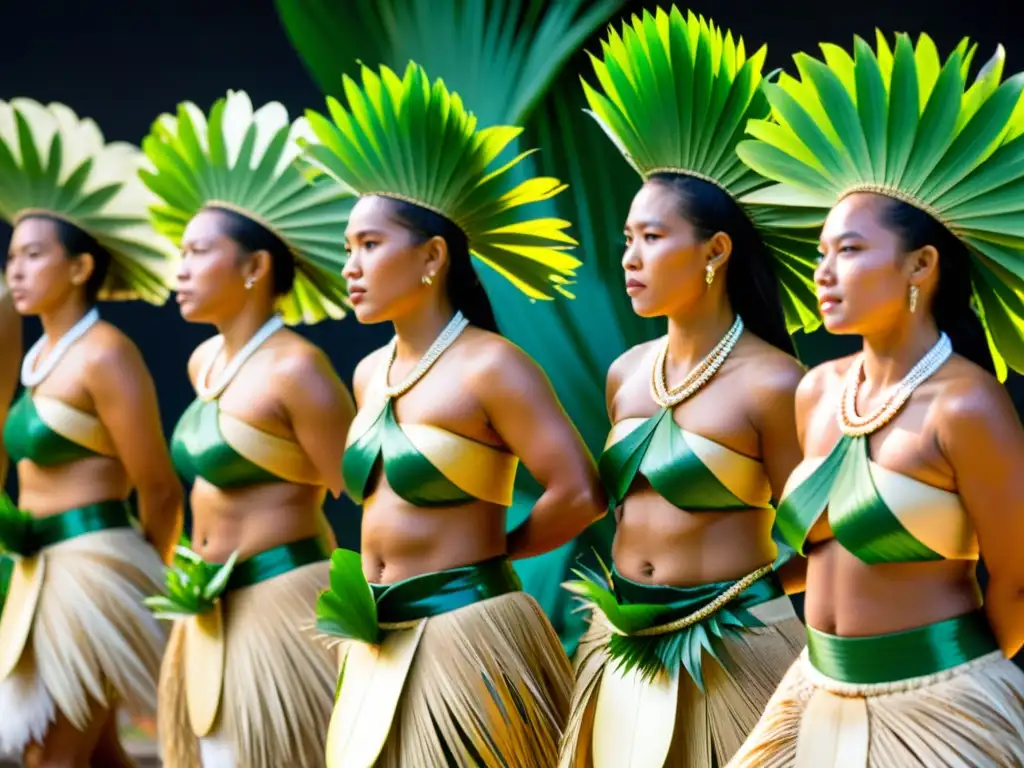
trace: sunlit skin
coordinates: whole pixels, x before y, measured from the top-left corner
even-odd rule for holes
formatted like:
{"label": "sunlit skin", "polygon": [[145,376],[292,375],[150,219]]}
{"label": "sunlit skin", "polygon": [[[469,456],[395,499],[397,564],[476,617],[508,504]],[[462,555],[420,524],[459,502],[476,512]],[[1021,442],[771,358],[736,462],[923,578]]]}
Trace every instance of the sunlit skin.
{"label": "sunlit skin", "polygon": [[[925,483],[958,494],[977,531],[983,558],[992,576],[985,597],[986,612],[1004,651],[1011,656],[1024,644],[1024,563],[1019,554],[1024,531],[1024,433],[1007,392],[990,374],[956,354],[915,391],[901,413],[869,439],[870,456],[877,464]],[[898,239],[879,216],[883,200],[874,194],[850,194],[831,211],[821,234],[822,259],[814,277],[826,327],[833,333],[864,335],[865,365],[857,412],[865,415],[879,407],[894,387],[939,338],[929,307],[938,281],[938,254],[932,245],[904,254]],[[833,540],[826,520],[813,527],[807,579],[806,620],[812,628],[845,636],[864,636],[900,631],[963,614],[981,604],[974,563],[959,561],[866,565]],[[798,429],[807,458],[827,455],[840,436],[835,416],[851,357],[815,367],[800,385],[797,400]],[[909,312],[909,285],[920,286],[917,312]]]}
{"label": "sunlit skin", "polygon": [[[642,317],[667,317],[669,346],[667,382],[674,387],[712,350],[736,318],[725,291],[725,277],[733,242],[722,231],[703,241],[681,212],[675,191],[650,181],[635,195],[625,227],[624,280],[635,312]],[[645,583],[683,586],[739,578],[774,560],[778,551],[770,536],[774,515],[772,510],[688,512],[673,506],[639,475],[619,511],[613,555],[617,569],[627,578]],[[803,371],[797,361],[745,330],[733,351],[714,378],[695,395],[675,408],[672,416],[681,427],[764,463],[775,498],[780,495],[787,477],[800,459],[793,414],[793,395]],[[610,368],[607,381],[607,403],[611,422],[653,415],[659,410],[650,393],[651,370],[665,337],[629,349]],[[710,264],[716,275],[710,287],[705,283],[706,267]]]}
{"label": "sunlit skin", "polygon": [[[480,500],[456,507],[418,508],[401,499],[390,488],[385,475],[378,472],[372,491],[364,501],[361,545],[364,573],[370,582],[389,583],[415,575],[471,564],[506,553],[513,558],[531,557],[566,543],[603,514],[604,503],[592,457],[564,412],[543,372],[526,354],[500,336],[470,326],[416,385],[394,403],[398,422],[430,424],[517,455],[544,489],[527,522],[506,536],[505,509]],[[390,214],[390,202],[373,196],[360,199],[351,213],[345,238],[350,255],[344,271],[357,317],[361,323],[393,322],[398,339],[397,357],[388,383],[395,384],[409,375],[454,313],[444,289],[448,254],[446,240],[437,236],[420,245]],[[376,375],[384,360],[384,348],[366,357],[355,370],[354,385],[357,403],[364,404],[379,384]],[[430,276],[432,285],[423,285],[423,276]]]}
{"label": "sunlit skin", "polygon": [[[138,349],[120,330],[101,320],[69,349],[55,369],[35,390],[36,394],[58,399],[72,407],[98,417],[110,435],[118,458],[92,457],[55,467],[40,467],[27,460],[18,463],[19,507],[40,518],[99,501],[127,498],[132,488],[136,489],[139,515],[146,537],[167,560],[180,532],[182,516],[182,493],[170,461],[160,421],[154,384]],[[15,308],[21,315],[37,315],[49,340],[57,341],[88,311],[84,288],[94,264],[90,254],[68,259],[52,221],[29,217],[14,227],[5,271]],[[95,706],[86,732],[77,731],[61,714],[40,743],[29,746],[25,756],[26,765],[80,765],[92,758],[110,766],[127,765],[116,736],[115,713]],[[47,348],[38,363],[46,361]]]}
{"label": "sunlit skin", "polygon": [[[4,352],[0,357],[0,432],[5,423],[10,403],[16,390],[22,354],[22,325],[20,316],[15,309],[11,298],[0,276],[0,347]],[[8,460],[1,440],[0,442],[0,487],[2,487],[8,470]]]}
{"label": "sunlit skin", "polygon": [[[242,558],[283,544],[319,535],[333,548],[334,539],[321,508],[328,490],[337,496],[343,491],[340,467],[345,439],[354,413],[352,398],[324,353],[295,332],[281,328],[251,356],[218,399],[221,410],[262,431],[297,443],[321,473],[319,486],[279,482],[224,491],[198,477],[189,497],[193,518],[192,546],[208,562],[224,562],[236,549]],[[224,337],[224,349],[216,358],[208,380],[214,383],[234,356],[272,315],[274,308],[270,253],[262,251],[247,255],[226,233],[226,218],[217,210],[203,210],[193,218],[184,231],[177,297],[182,316],[189,322],[212,323]],[[214,349],[212,339],[196,347],[187,367],[193,384]],[[253,288],[244,287],[251,277]]]}

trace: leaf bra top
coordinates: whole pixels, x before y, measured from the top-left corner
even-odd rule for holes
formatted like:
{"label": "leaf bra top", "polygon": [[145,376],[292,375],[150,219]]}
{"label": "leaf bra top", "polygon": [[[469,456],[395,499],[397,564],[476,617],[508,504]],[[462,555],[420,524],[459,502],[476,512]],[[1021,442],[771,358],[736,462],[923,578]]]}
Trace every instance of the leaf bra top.
{"label": "leaf bra top", "polygon": [[599,462],[599,472],[613,508],[622,504],[638,475],[642,475],[659,494],[676,507],[692,512],[766,509],[771,507],[771,487],[761,462],[738,453],[720,444],[681,428],[673,419],[671,409],[662,408],[650,418],[627,418],[613,425]]}
{"label": "leaf bra top", "polygon": [[343,474],[346,491],[355,502],[361,504],[370,493],[380,466],[391,489],[403,500],[418,507],[454,506],[478,500],[508,507],[512,501],[518,458],[509,453],[435,426],[424,424],[399,424],[395,418],[393,400],[379,397],[366,404],[358,413],[351,426],[343,461]]}
{"label": "leaf bra top", "polygon": [[828,456],[805,460],[793,471],[777,511],[777,526],[789,545],[803,555],[809,531],[825,513],[835,539],[860,560],[869,564],[979,559],[979,548],[976,533],[957,494],[927,484],[881,466],[870,459],[867,437],[843,435]]}
{"label": "leaf bra top", "polygon": [[55,398],[33,394],[31,389],[24,389],[10,411],[3,432],[4,445],[11,460],[15,463],[25,460],[42,467],[53,467],[95,456],[116,457],[116,451],[108,432],[96,416],[76,409]]}
{"label": "leaf bra top", "polygon": [[260,430],[220,409],[218,400],[205,400],[198,398],[185,410],[174,431],[171,442],[171,456],[178,473],[192,484],[198,477],[219,488],[227,490],[268,483],[291,483],[305,485],[319,485],[319,473],[297,443]]}

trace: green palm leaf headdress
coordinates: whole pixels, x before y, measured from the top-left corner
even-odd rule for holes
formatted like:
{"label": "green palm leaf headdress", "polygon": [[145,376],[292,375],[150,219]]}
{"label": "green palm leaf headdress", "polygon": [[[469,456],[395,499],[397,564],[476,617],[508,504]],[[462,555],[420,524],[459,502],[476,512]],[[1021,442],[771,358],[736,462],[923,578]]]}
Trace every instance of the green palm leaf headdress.
{"label": "green palm leaf headdress", "polygon": [[1005,378],[1007,366],[1024,372],[1024,124],[1024,72],[1001,82],[1005,54],[1001,46],[968,87],[968,73],[975,49],[965,38],[942,63],[933,41],[922,33],[915,48],[907,34],[898,34],[893,48],[879,31],[875,51],[861,38],[854,39],[853,54],[833,44],[821,44],[824,62],[801,52],[794,57],[800,79],[785,76],[764,88],[773,110],[771,119],[751,120],[747,131],[757,139],[742,142],[737,151],[748,166],[779,183],[746,196],[746,203],[790,208],[803,222],[814,209],[820,224],[830,208],[850,193],[867,191],[899,199],[931,215],[967,246],[970,253],[974,306],[984,324],[1000,378]]}
{"label": "green palm leaf headdress", "polygon": [[141,299],[160,306],[167,300],[176,269],[177,251],[173,244],[151,228],[146,207],[154,200],[137,175],[144,159],[138,148],[123,142],[106,142],[95,121],[77,116],[69,107],[54,102],[46,106],[29,99],[19,98],[0,103],[0,217],[13,225],[28,215],[44,215],[63,220],[90,235],[112,255],[107,277],[97,296],[102,300],[124,300]]}
{"label": "green palm leaf headdress", "polygon": [[533,299],[551,299],[557,293],[571,297],[567,288],[580,262],[568,252],[577,242],[564,231],[570,222],[554,218],[530,218],[523,206],[551,198],[567,187],[555,178],[536,177],[515,184],[509,171],[530,152],[520,154],[505,166],[495,166],[496,157],[522,132],[519,127],[497,126],[478,130],[476,117],[464,107],[459,95],[449,92],[440,79],[431,84],[423,68],[410,62],[402,78],[386,66],[381,66],[379,74],[363,66],[360,85],[346,75],[343,82],[348,108],[330,96],[327,101],[330,119],[311,111],[306,114],[319,143],[303,142],[307,162],[359,196],[379,195],[404,200],[430,210],[452,221],[466,234],[473,254]]}
{"label": "green palm leaf headdress", "polygon": [[[654,174],[667,172],[694,177],[718,187],[738,203],[744,195],[768,184],[768,180],[742,163],[735,151],[749,119],[767,117],[770,109],[761,87],[765,47],[748,57],[743,40],[690,12],[685,16],[674,6],[668,11],[645,12],[623,25],[621,34],[611,27],[600,58],[590,55],[600,91],[583,80],[583,87],[594,118],[630,164],[645,180]],[[820,324],[813,289],[816,239],[799,226],[784,230],[776,226],[776,212],[767,206],[742,206],[775,258],[782,302],[789,331],[814,329]]]}
{"label": "green palm leaf headdress", "polygon": [[310,133],[306,119],[289,120],[285,106],[273,101],[254,111],[248,94],[231,90],[213,105],[208,116],[192,102],[180,103],[175,115],[163,114],[154,123],[142,146],[153,168],[141,172],[142,179],[162,200],[150,210],[155,228],[179,245],[188,222],[203,208],[224,208],[245,216],[274,234],[289,248],[295,260],[295,280],[292,290],[278,300],[278,308],[287,324],[315,323],[327,318],[342,318],[347,304],[346,285],[340,274],[344,263],[344,227],[354,199],[332,183],[310,183],[294,162],[299,152],[297,137]]}

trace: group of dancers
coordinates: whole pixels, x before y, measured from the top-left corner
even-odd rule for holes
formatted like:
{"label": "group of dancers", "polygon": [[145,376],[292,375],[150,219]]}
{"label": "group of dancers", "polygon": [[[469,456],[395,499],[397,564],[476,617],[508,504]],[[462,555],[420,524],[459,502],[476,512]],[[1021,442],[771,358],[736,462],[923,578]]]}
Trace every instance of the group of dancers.
{"label": "group of dancers", "polygon": [[[460,97],[412,62],[404,72],[363,67],[325,111],[292,120],[277,102],[255,109],[245,93],[230,92],[207,112],[189,102],[158,118],[140,146],[105,142],[97,126],[63,105],[0,101],[0,215],[13,225],[0,310],[0,393],[5,404],[14,390],[20,315],[39,316],[44,334],[21,363],[21,392],[5,414],[4,447],[18,474],[18,500],[0,503],[0,545],[14,563],[0,621],[0,749],[33,766],[130,765],[117,739],[117,711],[156,712],[162,758],[169,768],[340,768],[466,766],[533,768],[1024,766],[1024,674],[1009,660],[1024,644],[1024,431],[1000,379],[1024,366],[1024,73],[1004,78],[1002,48],[969,80],[975,47],[965,40],[943,60],[927,35],[821,45],[822,57],[797,53],[793,71],[763,77],[764,49],[749,54],[741,39],[673,6],[612,28],[583,85],[593,117],[642,178],[624,225],[623,286],[638,316],[667,318],[667,335],[628,350],[607,371],[609,437],[597,462],[591,456],[538,364],[502,337],[476,269],[493,269],[533,300],[571,301],[578,262],[570,223],[541,212],[565,184],[533,175],[517,126],[480,126]],[[187,365],[196,396],[167,441],[158,417],[156,388],[135,345],[97,313],[98,300],[166,301],[173,290],[185,321],[216,326]],[[510,563],[561,547],[607,513],[617,520],[611,561],[579,567],[565,586],[588,608],[591,622],[572,660]],[[287,326],[339,319],[350,310],[360,323],[392,323],[395,339],[357,364],[351,396],[324,353]],[[860,353],[804,371],[790,336],[822,325],[831,333],[863,337]],[[363,506],[360,553],[338,549],[321,507],[328,491]],[[529,517],[507,533],[505,520],[520,462],[543,489]],[[192,529],[182,544],[182,478],[191,488]],[[990,576],[983,600],[974,574],[981,556]],[[805,593],[805,627],[787,595]]]}

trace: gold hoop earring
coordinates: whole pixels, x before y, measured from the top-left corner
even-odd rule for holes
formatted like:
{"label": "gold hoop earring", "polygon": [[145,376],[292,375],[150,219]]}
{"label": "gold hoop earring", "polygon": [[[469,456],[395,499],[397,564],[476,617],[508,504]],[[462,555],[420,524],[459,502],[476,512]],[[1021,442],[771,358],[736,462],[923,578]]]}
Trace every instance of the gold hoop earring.
{"label": "gold hoop earring", "polygon": [[428,275],[424,275],[421,279],[421,283],[425,286],[430,286],[433,282],[432,276]]}
{"label": "gold hoop earring", "polygon": [[706,267],[706,272],[705,279],[706,285],[710,287],[714,281],[715,273],[713,266],[709,263]]}
{"label": "gold hoop earring", "polygon": [[919,296],[919,287],[915,285],[911,285],[909,291],[909,311],[915,314]]}

